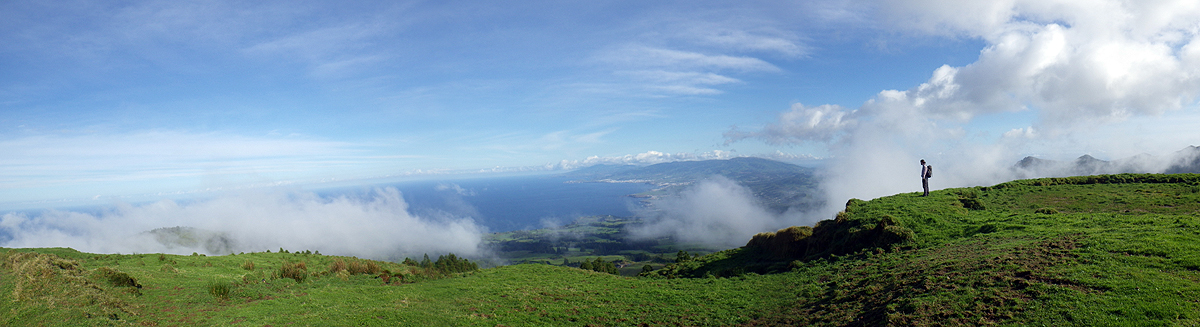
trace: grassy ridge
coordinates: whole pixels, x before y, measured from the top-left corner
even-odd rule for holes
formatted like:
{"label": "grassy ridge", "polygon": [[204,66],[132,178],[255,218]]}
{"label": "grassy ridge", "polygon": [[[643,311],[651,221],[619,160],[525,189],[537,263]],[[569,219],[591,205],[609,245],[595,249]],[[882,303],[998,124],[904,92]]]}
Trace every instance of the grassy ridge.
{"label": "grassy ridge", "polygon": [[[852,233],[872,230],[884,220],[912,231],[912,239],[889,246],[844,246],[849,252],[828,251],[815,253],[765,252],[753,246],[722,251],[662,269],[703,273],[701,278],[631,278],[547,265],[515,265],[457,274],[426,276],[406,265],[376,262],[380,268],[410,276],[405,283],[386,284],[378,275],[329,273],[327,267],[336,261],[356,259],[291,253],[259,253],[229,256],[94,255],[66,249],[0,250],[5,263],[0,269],[0,325],[286,325],[576,325],[1057,325],[1200,325],[1200,175],[1116,175],[1018,181],[987,187],[940,190],[925,198],[913,192],[867,201],[851,200],[837,225],[846,227],[842,236],[814,238],[810,242],[853,242]],[[302,282],[274,276],[286,262],[306,262],[310,275]],[[768,274],[736,269],[750,264],[772,267]],[[221,297],[211,290],[224,281],[230,290]],[[122,273],[137,280],[138,288],[118,277]],[[253,261],[253,271],[242,267]]]}

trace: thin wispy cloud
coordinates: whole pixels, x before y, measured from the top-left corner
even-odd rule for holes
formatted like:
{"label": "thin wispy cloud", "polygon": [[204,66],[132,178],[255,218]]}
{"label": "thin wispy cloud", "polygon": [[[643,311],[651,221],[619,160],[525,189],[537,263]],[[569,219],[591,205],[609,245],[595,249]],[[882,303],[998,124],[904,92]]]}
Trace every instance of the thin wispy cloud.
{"label": "thin wispy cloud", "polygon": [[301,182],[327,177],[329,170],[362,169],[377,174],[380,162],[406,159],[412,156],[378,155],[371,147],[344,142],[282,137],[251,137],[218,133],[187,133],[168,131],[148,131],[117,134],[37,135],[0,141],[0,150],[10,155],[0,158],[0,193],[6,201],[23,201],[45,196],[49,189],[68,188],[76,190],[59,195],[65,197],[91,197],[97,194],[108,196],[129,195],[110,191],[128,192],[128,184],[160,184],[163,179],[175,182],[195,180],[191,183],[154,186],[153,191],[182,190],[220,186],[235,186],[242,183],[266,180]]}

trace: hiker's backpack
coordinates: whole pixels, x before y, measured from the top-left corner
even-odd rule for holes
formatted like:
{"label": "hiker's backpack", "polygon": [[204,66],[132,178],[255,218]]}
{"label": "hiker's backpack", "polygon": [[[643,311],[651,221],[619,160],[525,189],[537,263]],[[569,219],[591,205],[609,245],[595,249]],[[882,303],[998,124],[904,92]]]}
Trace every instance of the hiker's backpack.
{"label": "hiker's backpack", "polygon": [[926,167],[925,178],[931,178],[932,176],[932,167],[933,166],[929,165],[927,166]]}

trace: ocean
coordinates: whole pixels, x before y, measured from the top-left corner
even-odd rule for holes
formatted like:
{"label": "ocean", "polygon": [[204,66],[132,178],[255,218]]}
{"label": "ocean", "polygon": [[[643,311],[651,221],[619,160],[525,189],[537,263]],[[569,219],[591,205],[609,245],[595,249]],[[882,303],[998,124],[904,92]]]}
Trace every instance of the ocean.
{"label": "ocean", "polygon": [[570,223],[579,217],[601,215],[632,216],[641,205],[640,200],[627,196],[651,190],[653,185],[634,183],[567,183],[571,179],[552,175],[485,177],[479,178],[413,181],[371,185],[365,187],[319,192],[322,196],[335,196],[341,193],[352,192],[362,194],[375,188],[392,187],[400,191],[413,214],[434,219],[441,217],[452,218],[472,217],[477,224],[487,227],[490,232],[503,232],[517,230],[542,228]]}

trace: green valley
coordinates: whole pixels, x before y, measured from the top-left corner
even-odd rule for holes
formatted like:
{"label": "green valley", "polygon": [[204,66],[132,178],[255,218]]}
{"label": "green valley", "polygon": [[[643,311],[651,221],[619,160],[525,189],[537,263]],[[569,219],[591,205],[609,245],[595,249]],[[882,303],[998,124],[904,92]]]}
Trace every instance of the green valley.
{"label": "green valley", "polygon": [[[536,326],[815,325],[819,326],[932,325],[1200,325],[1200,174],[1123,174],[1011,181],[993,186],[937,190],[927,197],[906,193],[866,201],[850,199],[843,212],[817,224],[746,236],[747,246],[698,256],[676,258],[671,251],[686,249],[669,242],[635,245],[619,242],[622,226],[636,221],[596,216],[558,230],[525,231],[490,235],[490,242],[533,263],[475,269],[470,262],[451,256],[397,263],[324,255],[309,251],[282,251],[221,256],[141,254],[116,255],[83,253],[68,249],[0,249],[0,325],[131,325],[154,326],[197,325],[399,325]],[[620,260],[654,263],[655,270],[630,277],[561,266],[564,257],[571,264],[597,256],[609,262]]]}

